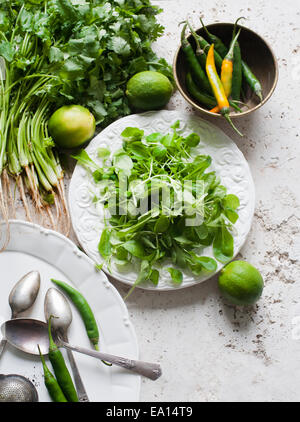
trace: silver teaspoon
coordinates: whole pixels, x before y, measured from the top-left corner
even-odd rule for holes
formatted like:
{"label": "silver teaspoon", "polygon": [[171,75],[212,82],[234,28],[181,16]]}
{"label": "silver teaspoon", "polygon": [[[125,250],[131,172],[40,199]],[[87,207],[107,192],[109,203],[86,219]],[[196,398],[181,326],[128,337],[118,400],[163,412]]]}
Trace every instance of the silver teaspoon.
{"label": "silver teaspoon", "polygon": [[[17,318],[17,319],[6,321],[1,327],[2,333],[10,344],[18,349],[30,354],[37,355],[39,354],[37,344],[39,344],[42,354],[48,354],[49,345],[48,328],[47,324],[45,322],[29,318]],[[159,364],[151,363],[125,358],[81,347],[71,345],[63,340],[58,336],[55,340],[57,345],[60,347],[64,347],[105,361],[124,368],[133,372],[154,380],[158,379],[162,373],[161,368]]]}
{"label": "silver teaspoon", "polygon": [[[72,321],[72,313],[71,308],[66,298],[61,292],[54,288],[49,288],[46,294],[44,302],[44,311],[46,320],[47,322],[52,314],[54,317],[51,321],[51,327],[55,333],[59,333],[64,341],[68,342],[67,331]],[[69,348],[67,352],[71,367],[77,392],[78,398],[80,402],[88,402],[89,400],[84,386],[77,366],[72,352]]]}
{"label": "silver teaspoon", "polygon": [[[27,310],[32,306],[35,301],[39,291],[40,285],[40,275],[38,271],[31,271],[22,277],[15,285],[11,291],[9,297],[9,303],[11,310],[11,319],[17,318],[18,314]],[[6,340],[2,339],[0,343],[0,358],[6,344]]]}

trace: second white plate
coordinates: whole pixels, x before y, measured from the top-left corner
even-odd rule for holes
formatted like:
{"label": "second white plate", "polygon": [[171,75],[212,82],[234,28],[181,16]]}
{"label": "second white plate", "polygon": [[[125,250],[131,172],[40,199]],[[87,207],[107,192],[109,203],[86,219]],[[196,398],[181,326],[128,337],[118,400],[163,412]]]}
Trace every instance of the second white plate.
{"label": "second white plate", "polygon": [[[235,225],[236,231],[234,238],[234,257],[239,252],[245,241],[251,227],[255,204],[255,189],[249,166],[245,158],[234,142],[223,132],[218,128],[194,115],[175,111],[162,110],[162,111],[131,115],[118,120],[106,128],[90,142],[86,150],[93,160],[100,163],[96,153],[99,147],[109,148],[112,153],[122,146],[121,132],[128,126],[142,128],[146,135],[155,132],[168,133],[172,124],[179,120],[181,134],[186,135],[191,132],[199,133],[201,141],[198,147],[199,154],[206,154],[212,157],[211,170],[215,170],[220,177],[223,185],[228,188],[228,192],[236,195],[240,198],[239,218]],[[102,258],[98,251],[98,245],[102,231],[104,227],[101,208],[96,206],[92,200],[97,190],[97,186],[89,172],[84,169],[81,165],[77,164],[72,177],[69,189],[69,206],[74,230],[83,249],[97,264],[102,263]],[[182,284],[177,287],[173,285],[168,271],[162,270],[158,287],[148,284],[143,284],[137,287],[155,290],[166,290],[188,287],[210,278],[214,274],[199,276],[195,276],[185,273]],[[120,281],[132,286],[138,275],[133,271],[122,273],[113,267],[111,276]],[[203,249],[203,255],[213,257],[212,247]],[[222,268],[222,264],[218,263],[218,271]]]}
{"label": "second white plate", "polygon": [[[44,312],[44,298],[49,287],[57,287],[49,280],[52,278],[64,281],[76,288],[85,296],[93,311],[99,327],[100,337],[100,349],[109,353],[134,359],[138,359],[138,344],[133,326],[129,319],[128,311],[120,295],[108,280],[104,273],[96,271],[93,261],[77,248],[75,244],[65,237],[51,230],[47,230],[37,225],[20,221],[10,221],[10,241],[6,250],[0,254],[1,279],[0,290],[0,325],[6,320],[11,319],[11,314],[8,299],[11,289],[22,276],[32,270],[39,270],[41,277],[41,286],[36,300],[31,309],[20,315],[45,321]],[[89,398],[91,402],[108,402],[139,401],[140,377],[117,366],[108,367],[99,360],[79,353],[73,353]],[[7,374],[13,373],[22,375],[30,379],[36,387],[41,402],[52,401],[44,384],[42,367],[39,356],[35,356],[24,353],[7,344],[0,360],[0,373]],[[73,317],[68,333],[70,344],[91,348],[82,319],[78,311],[70,300]],[[66,350],[62,349],[67,365],[69,366]],[[0,224],[0,234],[5,228],[5,224]],[[47,357],[48,368],[53,371]]]}

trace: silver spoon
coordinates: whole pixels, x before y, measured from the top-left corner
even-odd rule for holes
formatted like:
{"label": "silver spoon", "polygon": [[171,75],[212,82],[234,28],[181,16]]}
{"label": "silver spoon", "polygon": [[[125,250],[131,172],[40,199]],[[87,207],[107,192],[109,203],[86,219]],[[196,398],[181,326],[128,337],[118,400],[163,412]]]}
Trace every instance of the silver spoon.
{"label": "silver spoon", "polygon": [[[53,331],[59,333],[64,341],[68,342],[67,330],[70,325],[72,321],[72,313],[71,308],[67,300],[63,294],[55,288],[49,288],[46,294],[44,302],[44,311],[46,320],[47,322],[52,314],[54,317],[51,321],[51,327]],[[88,402],[89,400],[84,386],[77,366],[72,352],[69,348],[67,352],[71,367],[78,396],[79,402]]]}
{"label": "silver spoon", "polygon": [[[47,354],[49,346],[48,327],[45,322],[29,318],[19,318],[7,321],[1,325],[1,329],[4,336],[10,344],[18,349],[30,354],[38,355],[37,343],[38,345],[39,343],[42,354]],[[62,340],[60,336],[57,336],[55,340],[58,346],[73,350],[99,359],[127,369],[154,380],[158,379],[162,374],[160,365],[158,364],[129,359],[108,354],[81,347],[71,345]]]}
{"label": "silver spoon", "polygon": [[[9,304],[12,312],[11,317],[13,319],[17,317],[19,313],[23,312],[31,307],[35,301],[40,287],[40,275],[38,271],[31,271],[22,277],[15,285],[11,291],[9,297]],[[0,343],[0,358],[6,344],[6,340],[2,339]]]}

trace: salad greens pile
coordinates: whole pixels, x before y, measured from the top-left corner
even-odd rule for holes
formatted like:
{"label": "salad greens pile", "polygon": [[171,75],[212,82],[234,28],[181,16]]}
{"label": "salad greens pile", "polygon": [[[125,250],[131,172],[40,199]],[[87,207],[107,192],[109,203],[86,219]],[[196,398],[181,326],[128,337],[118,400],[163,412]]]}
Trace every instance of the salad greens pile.
{"label": "salad greens pile", "polygon": [[68,104],[79,104],[86,107],[93,113],[100,128],[106,126],[118,117],[129,114],[130,110],[125,93],[126,82],[136,72],[144,70],[157,70],[172,78],[171,68],[164,59],[159,59],[152,50],[151,45],[163,32],[163,27],[157,23],[156,15],[161,11],[148,0],[2,0],[0,12],[0,54],[1,58],[0,97],[0,173],[2,177],[0,189],[0,208],[5,219],[9,214],[3,191],[8,190],[8,197],[13,199],[9,191],[8,174],[15,178],[30,221],[30,213],[26,201],[25,188],[29,191],[39,212],[46,212],[54,224],[54,219],[48,205],[54,203],[56,207],[57,219],[67,211],[63,185],[63,172],[60,164],[60,160],[48,131],[47,122],[52,112],[60,106]]}
{"label": "salad greens pile", "polygon": [[[159,281],[160,269],[170,263],[167,269],[173,282],[179,285],[183,279],[183,269],[197,276],[207,273],[216,272],[217,262],[226,263],[234,256],[234,240],[233,235],[234,225],[238,218],[239,199],[233,194],[229,194],[214,171],[209,171],[212,161],[210,156],[197,154],[200,137],[195,132],[184,137],[180,132],[180,123],[178,120],[167,134],[157,132],[146,136],[140,128],[128,127],[122,132],[122,148],[112,153],[106,148],[99,148],[98,155],[101,164],[97,164],[84,150],[75,156],[79,163],[91,171],[98,190],[94,201],[102,204],[106,212],[105,223],[98,246],[99,252],[104,259],[110,271],[112,262],[121,270],[131,265],[138,268],[138,276],[134,285],[150,280],[156,286]],[[214,258],[202,255],[203,249],[212,245]]]}

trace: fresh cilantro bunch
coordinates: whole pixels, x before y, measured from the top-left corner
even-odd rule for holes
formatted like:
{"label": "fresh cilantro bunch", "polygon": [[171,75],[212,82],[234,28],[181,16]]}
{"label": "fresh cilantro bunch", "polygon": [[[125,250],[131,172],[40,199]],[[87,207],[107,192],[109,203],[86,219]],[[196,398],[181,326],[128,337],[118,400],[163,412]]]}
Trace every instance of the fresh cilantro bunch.
{"label": "fresh cilantro bunch", "polygon": [[[233,227],[238,218],[239,199],[234,194],[229,194],[214,171],[208,171],[212,161],[209,155],[198,155],[196,148],[200,141],[199,135],[193,132],[186,136],[179,134],[179,121],[172,126],[170,133],[155,133],[145,136],[144,131],[137,128],[128,127],[122,132],[123,146],[111,156],[110,151],[105,148],[99,148],[98,155],[104,163],[100,167],[83,151],[75,157],[82,165],[90,169],[99,191],[94,201],[101,202],[107,212],[106,226],[102,232],[98,248],[108,267],[113,263],[121,270],[133,265],[138,268],[138,276],[135,285],[147,281],[157,285],[159,281],[160,268],[168,262],[174,265],[167,268],[174,283],[179,285],[183,279],[183,269],[197,276],[207,273],[216,272],[217,262],[226,263],[233,257],[234,249]],[[214,258],[203,256],[203,248],[212,245]]]}
{"label": "fresh cilantro bunch", "polygon": [[[15,178],[24,203],[28,219],[31,219],[25,193],[26,187],[30,193],[37,209],[41,214],[46,208],[46,214],[50,216],[53,227],[57,227],[57,222],[67,211],[62,182],[63,174],[59,159],[52,140],[48,133],[47,122],[52,112],[60,106],[68,104],[79,104],[88,108],[95,116],[99,128],[106,126],[114,120],[130,113],[125,91],[126,83],[134,73],[144,70],[158,70],[172,78],[171,68],[164,59],[159,59],[152,50],[151,45],[163,32],[163,28],[156,20],[156,15],[161,11],[156,6],[152,6],[149,0],[6,0],[2,0],[0,11],[0,55],[3,59],[0,86],[0,176],[3,172],[5,187],[8,186],[7,178],[8,173]],[[49,202],[55,204],[57,215],[56,223],[48,206]],[[7,217],[9,213],[4,203],[0,203],[3,216]],[[0,202],[2,197],[2,189],[0,185]]]}

